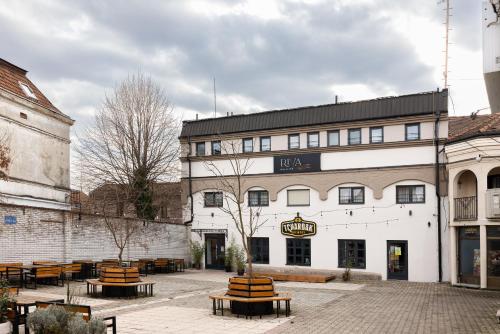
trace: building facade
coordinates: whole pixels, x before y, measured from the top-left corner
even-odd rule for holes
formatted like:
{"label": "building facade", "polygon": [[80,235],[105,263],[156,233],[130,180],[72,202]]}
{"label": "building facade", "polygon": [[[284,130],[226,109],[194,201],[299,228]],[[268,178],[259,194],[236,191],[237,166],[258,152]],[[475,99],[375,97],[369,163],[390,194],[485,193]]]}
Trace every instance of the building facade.
{"label": "building facade", "polygon": [[303,271],[308,269],[341,270],[347,265],[355,271],[375,274],[384,279],[404,279],[430,282],[448,278],[448,266],[446,225],[439,222],[441,207],[437,192],[441,189],[441,202],[446,203],[446,186],[442,183],[442,148],[448,134],[447,91],[433,92],[363,101],[300,108],[185,122],[181,134],[183,199],[185,207],[185,220],[192,224],[192,238],[205,244],[205,268],[223,268],[224,250],[233,237],[238,243],[238,234],[233,221],[223,209],[227,209],[226,192],[220,189],[220,183],[214,172],[214,168],[229,179],[234,177],[232,166],[236,160],[248,163],[243,176],[244,199],[241,203],[248,212],[252,208],[258,211],[261,224],[251,241],[254,262],[261,266]]}

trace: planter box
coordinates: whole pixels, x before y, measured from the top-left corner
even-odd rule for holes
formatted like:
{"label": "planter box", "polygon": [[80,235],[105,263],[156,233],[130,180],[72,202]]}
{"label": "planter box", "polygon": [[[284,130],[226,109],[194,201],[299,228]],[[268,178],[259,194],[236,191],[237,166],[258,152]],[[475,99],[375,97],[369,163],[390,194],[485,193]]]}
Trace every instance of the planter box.
{"label": "planter box", "polygon": [[[274,288],[273,279],[269,277],[257,277],[253,278],[243,277],[233,277],[229,279],[229,283],[227,295],[238,297],[252,298],[267,297],[272,297],[275,295]],[[231,304],[231,310],[233,314],[241,314],[249,316],[264,315],[273,313],[273,301],[257,302],[239,302],[233,301]]]}
{"label": "planter box", "polygon": [[101,269],[99,281],[109,283],[132,283],[141,282],[138,267],[132,268],[106,267],[105,267]]}

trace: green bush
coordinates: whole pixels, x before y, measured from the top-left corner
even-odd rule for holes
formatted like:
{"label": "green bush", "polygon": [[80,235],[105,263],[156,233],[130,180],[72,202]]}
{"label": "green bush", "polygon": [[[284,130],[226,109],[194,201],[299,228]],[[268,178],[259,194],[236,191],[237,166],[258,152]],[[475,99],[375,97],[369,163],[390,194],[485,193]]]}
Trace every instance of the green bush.
{"label": "green bush", "polygon": [[196,267],[199,268],[201,264],[201,263],[204,253],[205,245],[197,241],[191,241],[190,248],[191,246],[191,253],[193,258],[193,262]]}
{"label": "green bush", "polygon": [[88,322],[85,321],[80,314],[72,313],[65,310],[64,307],[52,305],[45,309],[38,309],[28,315],[28,325],[35,334],[106,334],[106,326],[102,320],[98,318],[93,318]]}
{"label": "green bush", "polygon": [[6,315],[9,303],[13,300],[9,294],[9,288],[8,281],[3,279],[0,279],[0,323],[3,323],[7,321],[7,319]]}

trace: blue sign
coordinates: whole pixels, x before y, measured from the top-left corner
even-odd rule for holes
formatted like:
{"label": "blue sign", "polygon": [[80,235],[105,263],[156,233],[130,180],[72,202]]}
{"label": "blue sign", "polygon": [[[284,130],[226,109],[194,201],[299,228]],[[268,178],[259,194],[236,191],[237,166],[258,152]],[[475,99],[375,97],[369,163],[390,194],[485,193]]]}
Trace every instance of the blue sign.
{"label": "blue sign", "polygon": [[16,216],[4,216],[4,220],[5,224],[9,225],[13,225],[17,223],[17,219]]}

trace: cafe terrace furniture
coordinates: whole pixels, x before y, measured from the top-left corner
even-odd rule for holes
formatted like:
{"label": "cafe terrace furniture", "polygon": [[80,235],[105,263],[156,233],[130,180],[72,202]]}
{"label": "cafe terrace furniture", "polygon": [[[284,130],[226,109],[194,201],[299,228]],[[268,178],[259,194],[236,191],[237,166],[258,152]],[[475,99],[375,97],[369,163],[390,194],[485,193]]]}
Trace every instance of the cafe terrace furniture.
{"label": "cafe terrace furniture", "polygon": [[154,282],[145,279],[141,279],[140,277],[138,268],[131,267],[131,268],[110,267],[108,268],[102,268],[100,278],[98,279],[90,279],[86,280],[87,286],[87,295],[98,296],[98,289],[100,286],[102,296],[107,297],[128,297],[149,296],[153,296],[153,292]]}
{"label": "cafe terrace furniture", "polygon": [[25,271],[23,276],[24,284],[24,288],[31,288],[36,289],[37,287],[38,281],[43,281],[44,283],[51,282],[58,286],[63,286],[64,284],[62,276],[62,267],[59,265],[29,265],[20,267]]}
{"label": "cafe terrace furniture", "polygon": [[29,329],[26,325],[26,321],[30,311],[30,307],[34,307],[37,301],[44,301],[59,302],[64,303],[64,299],[53,300],[45,298],[38,296],[16,296],[14,301],[10,305],[8,315],[9,321],[11,321],[13,325],[13,334],[19,334],[19,325],[25,325],[25,333],[29,334]]}

